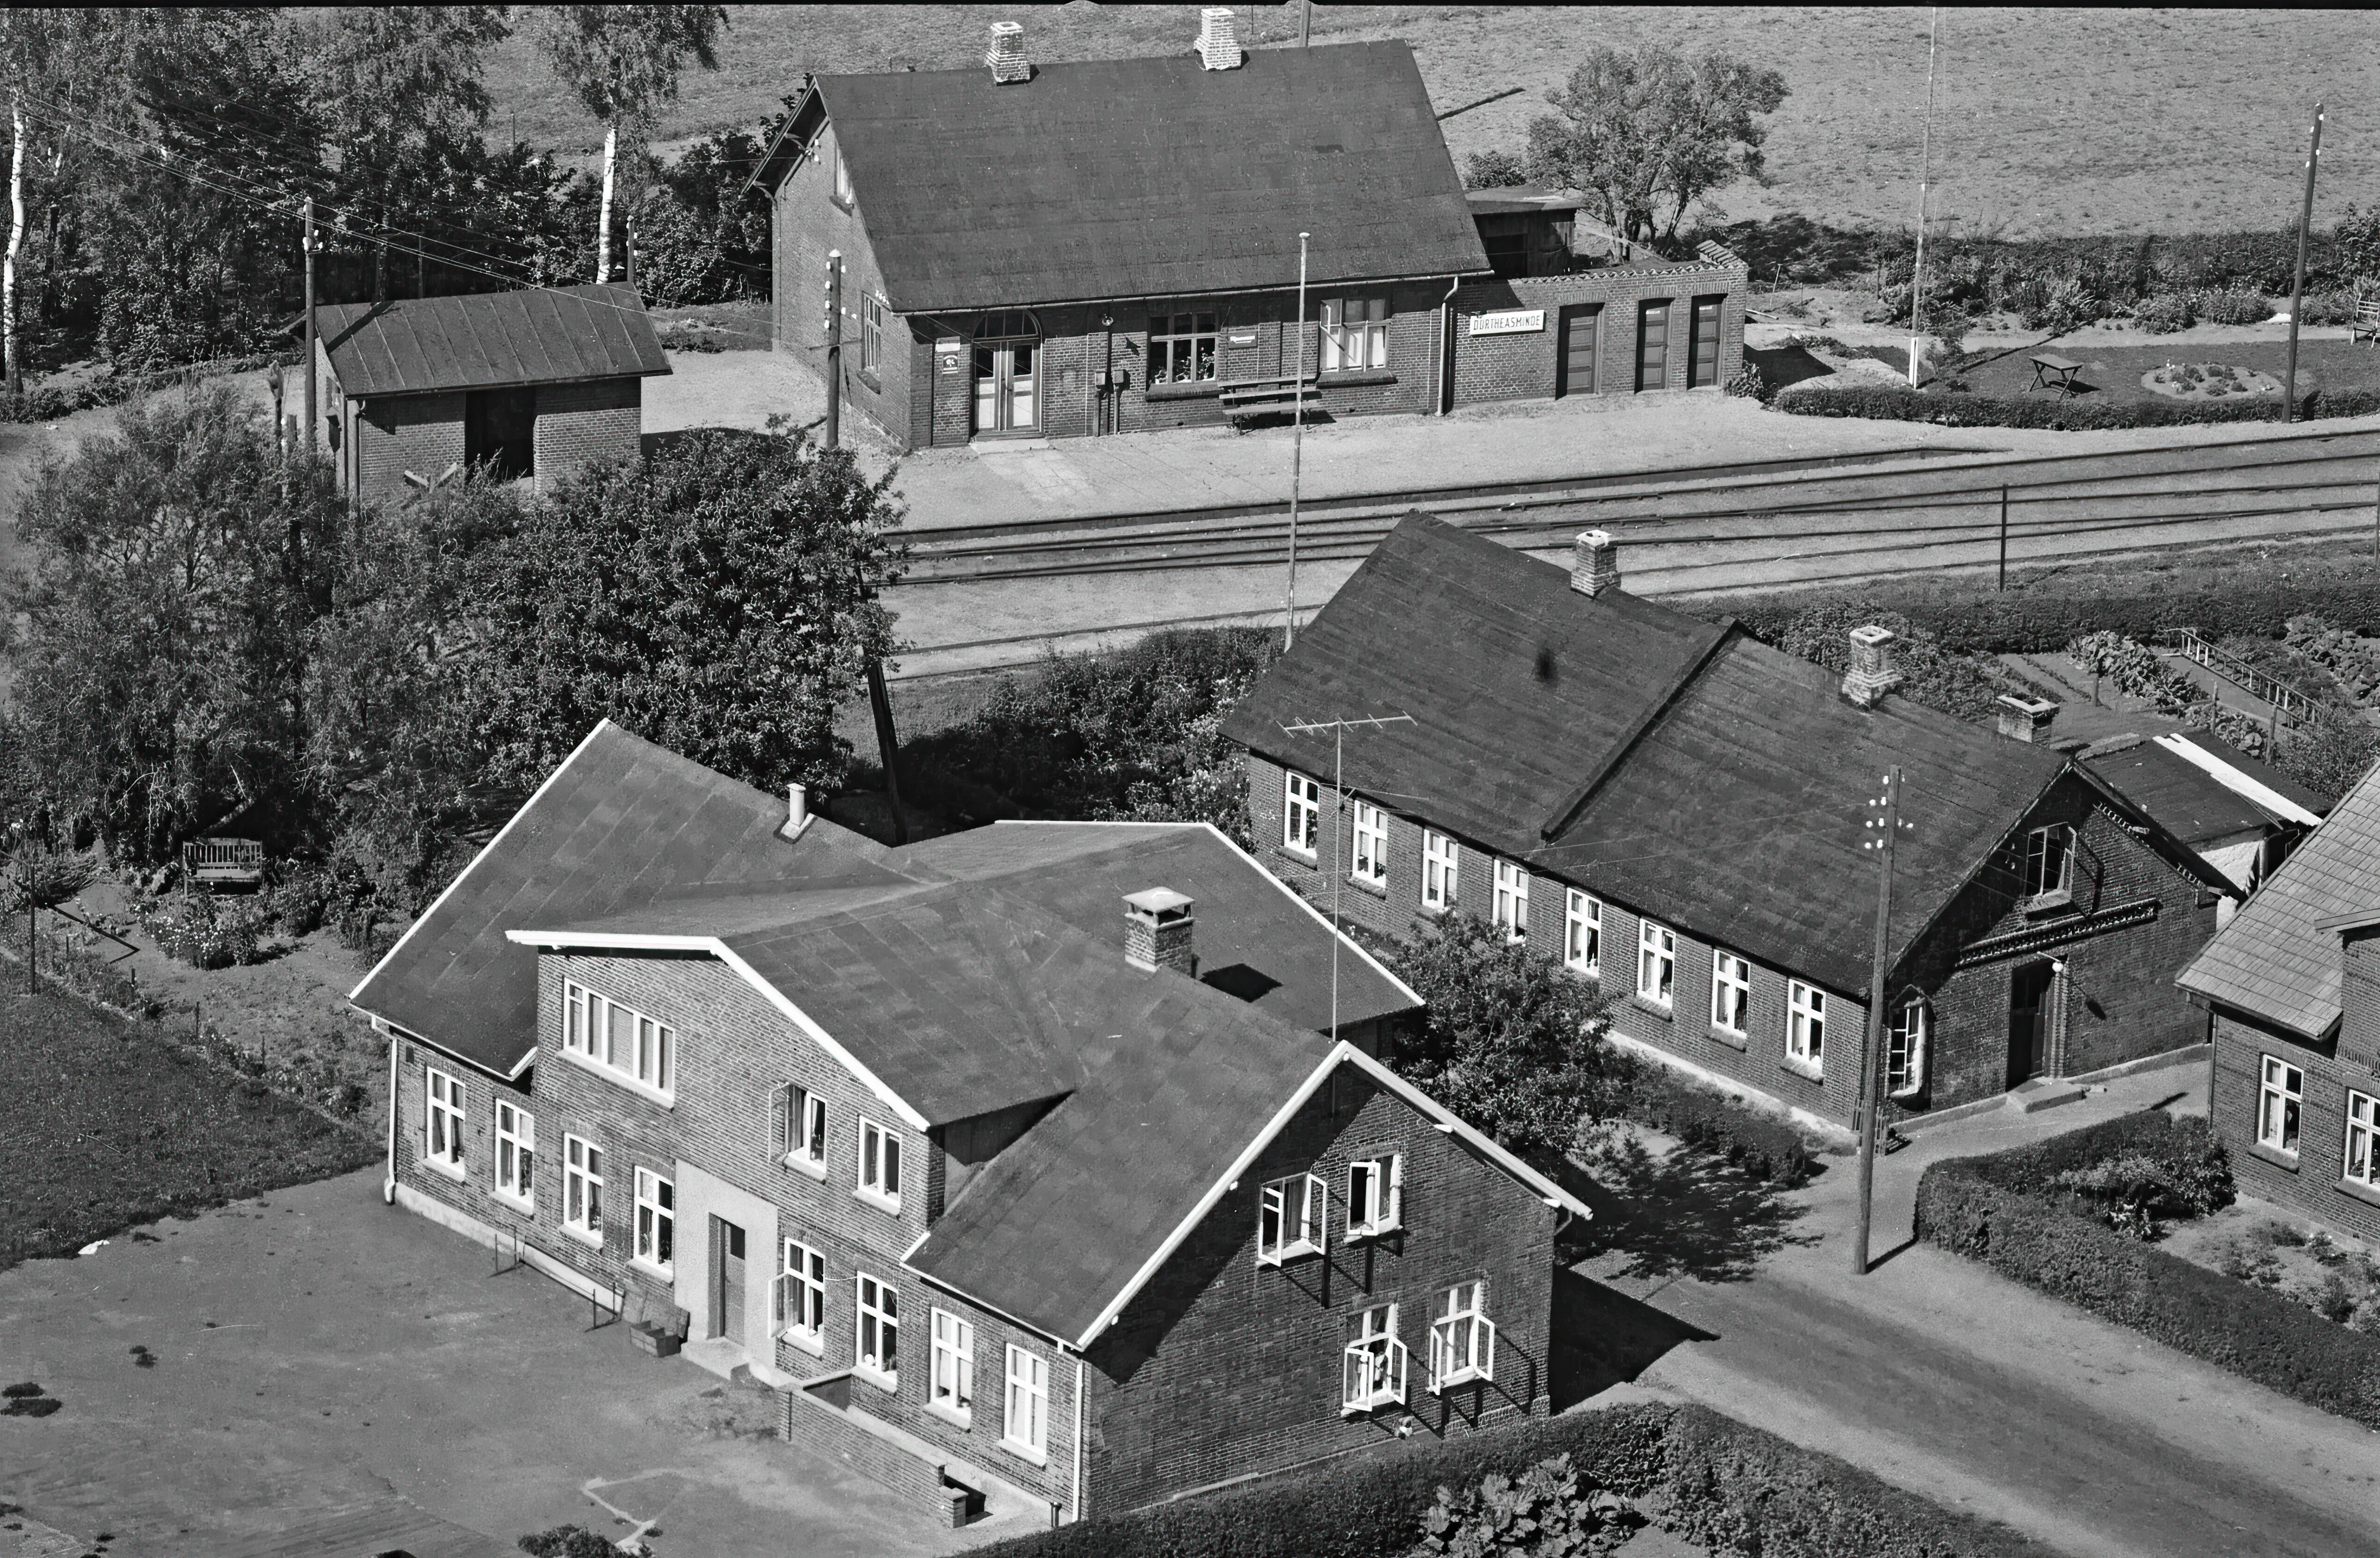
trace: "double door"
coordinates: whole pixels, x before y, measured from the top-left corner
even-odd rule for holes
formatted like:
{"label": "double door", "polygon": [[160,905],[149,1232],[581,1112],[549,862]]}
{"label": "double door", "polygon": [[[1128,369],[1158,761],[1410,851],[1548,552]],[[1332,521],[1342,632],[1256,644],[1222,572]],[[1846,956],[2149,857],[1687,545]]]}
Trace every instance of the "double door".
{"label": "double door", "polygon": [[1038,428],[1037,361],[1038,342],[1029,340],[978,342],[974,348],[974,392],[971,432],[978,435],[1026,432]]}

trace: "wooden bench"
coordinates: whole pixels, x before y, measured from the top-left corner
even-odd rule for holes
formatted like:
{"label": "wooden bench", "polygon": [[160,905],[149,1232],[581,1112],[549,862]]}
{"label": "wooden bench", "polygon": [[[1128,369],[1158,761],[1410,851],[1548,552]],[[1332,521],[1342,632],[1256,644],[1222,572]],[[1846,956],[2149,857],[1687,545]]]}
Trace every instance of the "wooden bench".
{"label": "wooden bench", "polygon": [[2069,399],[2079,389],[2078,375],[2085,365],[2078,360],[2044,353],[2034,355],[2029,359],[2034,370],[2034,380],[2027,394],[2033,389],[2046,389],[2058,391]]}
{"label": "wooden bench", "polygon": [[1216,398],[1235,426],[1241,426],[1253,417],[1318,400],[1322,392],[1311,374],[1302,381],[1291,375],[1266,379],[1235,381],[1223,386]]}

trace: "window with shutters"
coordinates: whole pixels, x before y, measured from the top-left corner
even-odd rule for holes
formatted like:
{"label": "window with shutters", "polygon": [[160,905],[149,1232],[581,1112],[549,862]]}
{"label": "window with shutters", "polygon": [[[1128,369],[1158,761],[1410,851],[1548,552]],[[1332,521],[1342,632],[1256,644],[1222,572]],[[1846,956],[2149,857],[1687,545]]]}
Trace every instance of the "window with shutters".
{"label": "window with shutters", "polygon": [[964,1427],[970,1425],[973,1395],[975,1331],[971,1321],[938,1307],[930,1312],[930,1407]]}
{"label": "window with shutters", "polygon": [[783,1242],[781,1270],[776,1285],[774,1310],[778,1336],[807,1351],[823,1355],[828,1267],[822,1252],[797,1241],[787,1240]]}
{"label": "window with shutters", "polygon": [[1494,1374],[1496,1327],[1484,1315],[1484,1280],[1458,1284],[1442,1294],[1432,1320],[1429,1345],[1429,1388],[1436,1394],[1466,1381],[1492,1381]]}
{"label": "window with shutters", "polygon": [[1304,1174],[1275,1181],[1263,1187],[1260,1195],[1257,1258],[1260,1264],[1280,1264],[1290,1259],[1321,1252],[1327,1236],[1327,1185],[1318,1175]]}
{"label": "window with shutters", "polygon": [[1350,1242],[1395,1231],[1401,1226],[1402,1154],[1390,1153],[1351,1162],[1348,1171],[1346,1241]]}
{"label": "window with shutters", "polygon": [[859,1123],[858,1182],[855,1195],[897,1215],[901,1209],[902,1152],[900,1137],[877,1123],[861,1116]]}
{"label": "window with shutters", "polygon": [[785,1083],[774,1089],[771,1109],[771,1151],[780,1162],[822,1180],[827,1175],[827,1101],[822,1095],[796,1084]]}
{"label": "window with shutters", "polygon": [[424,1163],[448,1176],[458,1180],[465,1177],[465,1093],[461,1080],[435,1067],[425,1067],[426,1099]]}
{"label": "window with shutters", "polygon": [[1396,1334],[1397,1305],[1390,1304],[1365,1308],[1346,1321],[1346,1344],[1342,1352],[1342,1414],[1356,1415],[1405,1402],[1408,1350]]}
{"label": "window with shutters", "polygon": [[496,1191],[502,1198],[534,1214],[534,1187],[535,1124],[532,1115],[500,1099],[495,1105],[496,1142]]}
{"label": "window with shutters", "polygon": [[1046,1464],[1050,1379],[1048,1360],[1011,1343],[1006,1348],[1005,1394],[1002,1447],[1037,1464]]}

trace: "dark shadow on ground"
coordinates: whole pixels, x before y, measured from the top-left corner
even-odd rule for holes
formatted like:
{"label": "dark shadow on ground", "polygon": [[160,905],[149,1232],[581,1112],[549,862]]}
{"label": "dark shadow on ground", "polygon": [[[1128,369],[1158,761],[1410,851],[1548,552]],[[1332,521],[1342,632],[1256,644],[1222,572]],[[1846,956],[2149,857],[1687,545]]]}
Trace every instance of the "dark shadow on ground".
{"label": "dark shadow on ground", "polygon": [[1766,385],[1773,391],[1807,380],[1828,375],[1834,371],[1804,348],[1797,345],[1766,348],[1744,347],[1743,352],[1744,364],[1758,370]]}
{"label": "dark shadow on ground", "polygon": [[1552,1337],[1548,1378],[1552,1411],[1560,1412],[1618,1383],[1632,1381],[1675,1346],[1684,1342],[1715,1340],[1715,1335],[1675,1319],[1652,1307],[1574,1272],[1559,1268],[1554,1274]]}
{"label": "dark shadow on ground", "polygon": [[1565,1239],[1565,1253],[1575,1260],[1622,1252],[1629,1260],[1615,1275],[1646,1280],[1690,1276],[1715,1283],[1749,1280],[1762,1257],[1789,1245],[1815,1243],[1815,1235],[1796,1235],[1791,1229],[1805,1210],[1771,1186],[1757,1182],[1711,1152],[1683,1147],[1658,1157],[1633,1139],[1602,1154],[1581,1193],[1595,1215]]}

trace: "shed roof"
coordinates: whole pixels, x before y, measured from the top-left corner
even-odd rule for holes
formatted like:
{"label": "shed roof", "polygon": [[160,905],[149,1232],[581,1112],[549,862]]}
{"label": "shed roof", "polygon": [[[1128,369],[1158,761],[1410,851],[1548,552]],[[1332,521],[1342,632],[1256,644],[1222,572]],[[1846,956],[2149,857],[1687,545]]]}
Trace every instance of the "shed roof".
{"label": "shed roof", "polygon": [[353,398],[663,375],[672,371],[639,294],[631,286],[594,285],[327,306],[317,309],[317,328],[339,388]]}
{"label": "shed roof", "polygon": [[2076,754],[2079,761],[2193,848],[2269,831],[2278,819],[2216,777],[2207,767],[2191,761],[2156,738],[2130,735],[2097,743]]}

